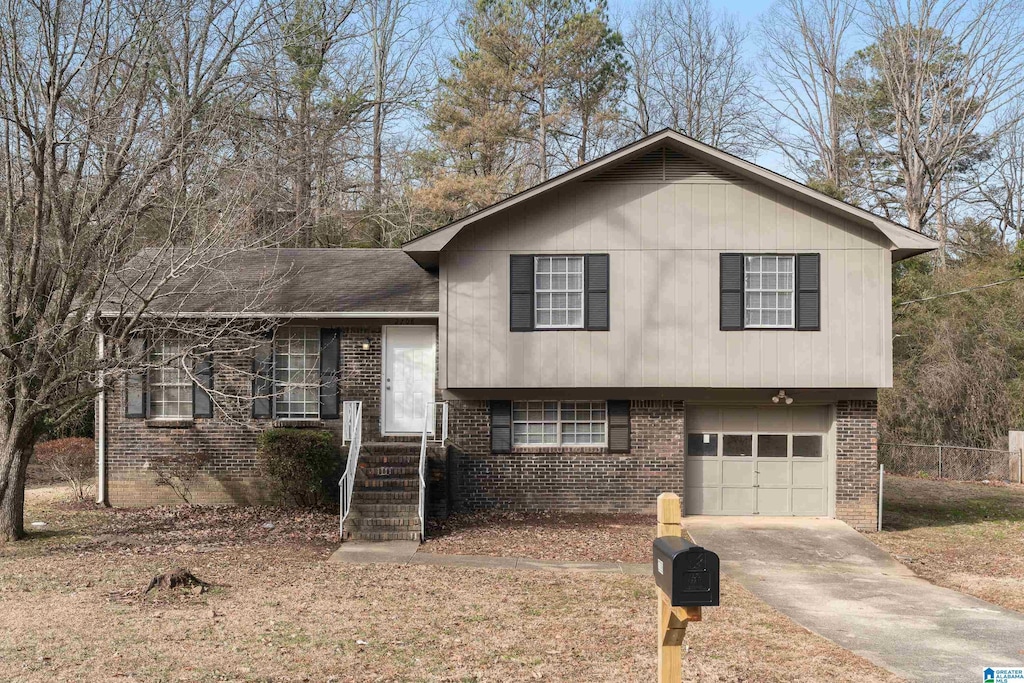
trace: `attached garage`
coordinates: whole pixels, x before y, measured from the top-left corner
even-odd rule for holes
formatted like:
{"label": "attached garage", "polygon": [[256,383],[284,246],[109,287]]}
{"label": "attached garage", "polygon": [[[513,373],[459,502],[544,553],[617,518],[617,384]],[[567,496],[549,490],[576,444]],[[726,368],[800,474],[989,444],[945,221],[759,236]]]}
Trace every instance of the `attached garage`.
{"label": "attached garage", "polygon": [[830,440],[831,406],[773,406],[688,406],[686,418],[687,437],[686,441],[685,514],[734,515],[828,516],[832,473]]}

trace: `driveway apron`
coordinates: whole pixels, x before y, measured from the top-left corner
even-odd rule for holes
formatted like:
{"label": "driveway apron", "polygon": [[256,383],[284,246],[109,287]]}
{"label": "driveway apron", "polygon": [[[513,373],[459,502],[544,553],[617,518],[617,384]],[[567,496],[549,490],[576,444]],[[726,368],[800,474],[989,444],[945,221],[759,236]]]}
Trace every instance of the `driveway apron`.
{"label": "driveway apron", "polygon": [[891,671],[914,681],[981,681],[985,667],[1024,667],[1024,615],[925,581],[841,521],[816,519],[727,517],[685,517],[683,525],[695,542],[719,554],[723,570],[754,594],[801,625]]}

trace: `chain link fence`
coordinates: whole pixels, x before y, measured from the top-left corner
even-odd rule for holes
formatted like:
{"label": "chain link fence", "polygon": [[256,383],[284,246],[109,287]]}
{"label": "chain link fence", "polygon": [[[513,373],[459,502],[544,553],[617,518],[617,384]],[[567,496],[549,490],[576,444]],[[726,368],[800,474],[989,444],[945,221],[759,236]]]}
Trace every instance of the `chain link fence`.
{"label": "chain link fence", "polygon": [[887,473],[909,476],[920,476],[969,481],[997,480],[1021,483],[1021,454],[1017,451],[989,449],[942,445],[892,443],[880,443],[878,450],[880,464],[884,464]]}

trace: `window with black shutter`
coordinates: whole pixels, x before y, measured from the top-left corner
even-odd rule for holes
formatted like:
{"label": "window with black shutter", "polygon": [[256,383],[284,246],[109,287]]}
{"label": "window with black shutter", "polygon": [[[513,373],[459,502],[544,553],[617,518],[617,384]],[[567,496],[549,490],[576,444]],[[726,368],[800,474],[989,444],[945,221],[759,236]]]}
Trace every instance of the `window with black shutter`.
{"label": "window with black shutter", "polygon": [[820,330],[820,254],[754,254],[722,253],[720,257],[720,329],[724,331],[751,329],[779,329]]}
{"label": "window with black shutter", "polygon": [[257,347],[254,354],[252,365],[252,417],[257,418],[271,418],[273,414],[274,374],[274,359],[272,333],[268,333],[264,340]]}
{"label": "window with black shutter", "polygon": [[208,351],[198,355],[195,361],[194,370],[195,379],[193,383],[193,399],[192,403],[193,417],[213,418],[213,406],[212,395],[214,375],[213,353]]}
{"label": "window with black shutter", "polygon": [[489,401],[491,424],[491,453],[510,453],[512,445],[512,401],[501,400]]}
{"label": "window with black shutter", "polygon": [[587,330],[600,331],[609,329],[609,254],[560,254],[528,255],[516,254],[510,256],[510,331],[556,330]]}
{"label": "window with black shutter", "polygon": [[340,356],[340,329],[334,328],[324,328],[319,331],[321,336],[320,355],[320,418],[325,419],[336,419],[340,417],[339,404],[338,379]]}
{"label": "window with black shutter", "polygon": [[[147,374],[145,369],[129,372],[125,379],[125,416],[129,418],[146,418],[148,403],[147,392]],[[145,337],[133,337],[128,344],[128,355],[133,362],[145,363],[147,348]]]}

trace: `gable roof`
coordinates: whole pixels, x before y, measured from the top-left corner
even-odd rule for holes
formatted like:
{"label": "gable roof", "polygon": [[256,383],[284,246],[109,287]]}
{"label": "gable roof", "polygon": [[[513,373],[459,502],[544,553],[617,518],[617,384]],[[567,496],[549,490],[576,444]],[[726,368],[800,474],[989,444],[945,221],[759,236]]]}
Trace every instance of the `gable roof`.
{"label": "gable roof", "polygon": [[423,265],[436,264],[437,254],[465,227],[572,181],[587,180],[624,162],[628,163],[660,147],[674,149],[722,171],[729,175],[751,180],[850,220],[855,223],[877,230],[889,240],[894,261],[937,249],[937,242],[927,236],[850,204],[833,198],[767,169],[700,142],[671,129],[665,129],[489,206],[470,215],[403,244],[403,250]]}
{"label": "gable roof", "polygon": [[157,288],[173,258],[167,249],[144,249],[112,277],[106,302],[101,308],[101,316],[117,315],[120,310],[136,311],[143,294],[148,298],[156,287],[156,294],[148,308],[151,313],[185,317],[230,314],[245,317],[359,317],[368,313],[372,317],[412,313],[423,317],[436,316],[439,309],[437,276],[421,267],[400,249],[358,249],[336,248],[314,249],[267,248],[234,251],[204,259]]}

